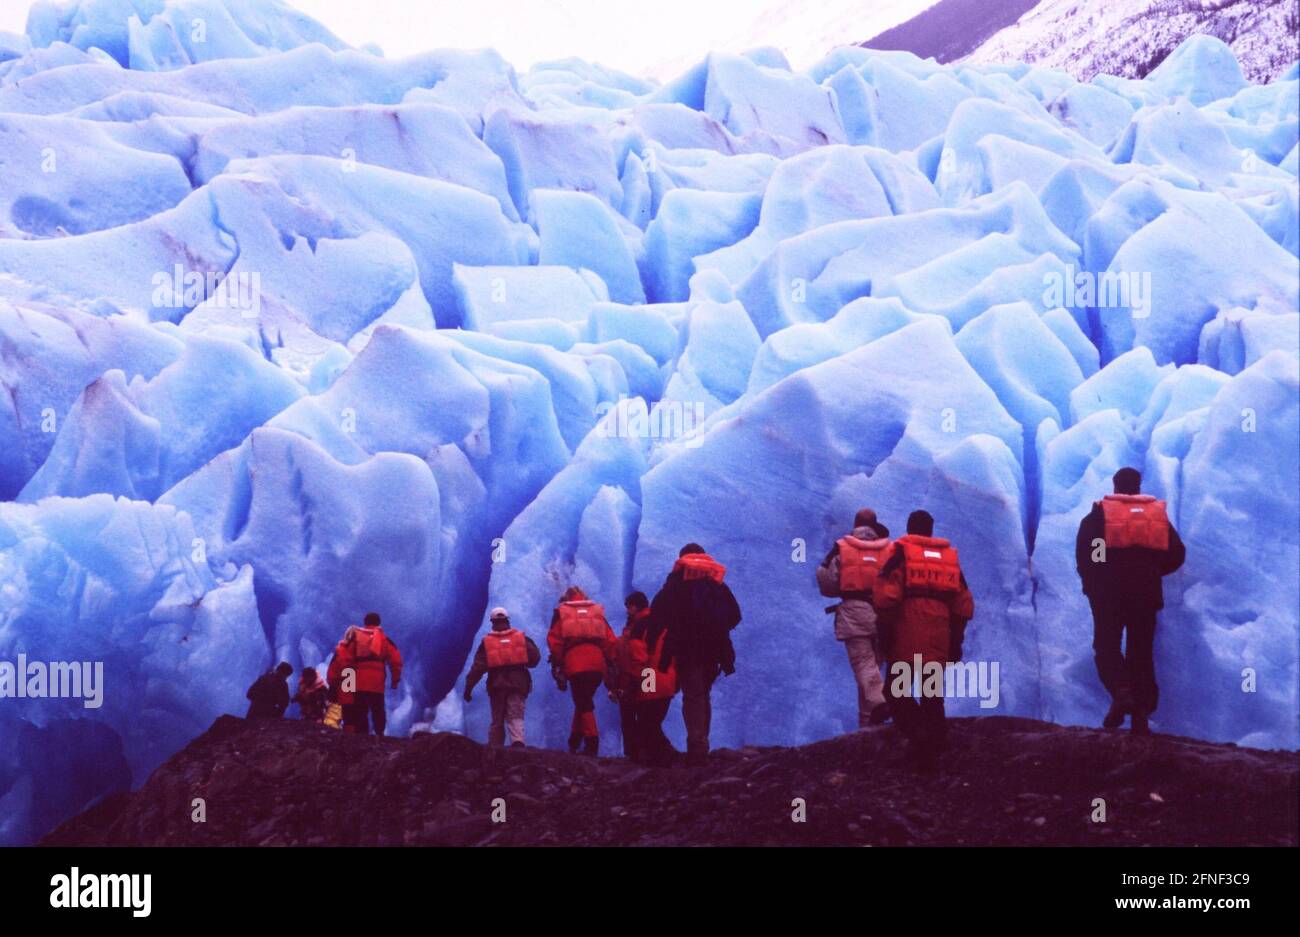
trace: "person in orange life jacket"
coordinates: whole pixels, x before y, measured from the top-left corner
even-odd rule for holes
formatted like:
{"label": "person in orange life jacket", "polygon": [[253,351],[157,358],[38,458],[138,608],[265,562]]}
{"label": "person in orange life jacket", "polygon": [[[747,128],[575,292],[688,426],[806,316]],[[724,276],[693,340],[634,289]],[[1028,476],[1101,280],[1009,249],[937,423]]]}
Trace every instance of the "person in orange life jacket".
{"label": "person in orange life jacket", "polygon": [[893,548],[888,529],[878,521],[874,509],[864,508],[857,512],[852,532],[837,540],[815,573],[822,596],[841,598],[840,603],[827,610],[835,612],[834,627],[835,638],[843,643],[858,687],[858,728],[881,724],[889,718],[889,707],[884,695],[884,682],[881,675],[882,656],[872,591],[875,580]]}
{"label": "person in orange life jacket", "polygon": [[547,638],[549,659],[558,688],[563,692],[567,688],[571,691],[575,709],[568,745],[570,753],[577,753],[580,744],[584,755],[596,756],[599,746],[599,734],[594,708],[594,696],[604,679],[618,640],[607,623],[602,605],[591,601],[579,587],[571,586],[563,595],[553,614]]}
{"label": "person in orange life jacket", "polygon": [[292,673],[292,666],[286,662],[282,662],[273,670],[260,676],[249,689],[245,697],[251,702],[245,718],[250,719],[277,719],[282,718],[290,703],[290,699],[287,682]]}
{"label": "person in orange life jacket", "polygon": [[322,724],[324,719],[328,693],[328,687],[314,668],[303,668],[300,674],[300,679],[293,700],[299,705],[301,719]]}
{"label": "person in orange life jacket", "polygon": [[[1097,502],[1080,524],[1076,540],[1076,566],[1094,618],[1094,655],[1099,678],[1113,700],[1102,722],[1107,729],[1121,726],[1127,712],[1132,714],[1131,731],[1140,735],[1149,732],[1148,715],[1156,709],[1158,698],[1153,652],[1157,612],[1164,606],[1162,578],[1178,569],[1185,561],[1185,547],[1167,516],[1165,503],[1141,492],[1141,473],[1127,466],[1116,472],[1112,479],[1114,493]],[[1120,648],[1127,630],[1126,648]]]}
{"label": "person in orange life jacket", "polygon": [[676,692],[676,671],[672,666],[665,673],[658,670],[665,635],[663,628],[654,628],[647,597],[637,590],[625,599],[627,622],[619,638],[609,682],[612,693],[619,703],[624,755],[637,762],[660,765],[667,764],[675,753],[661,726]]}
{"label": "person in orange life jacket", "polygon": [[974,613],[973,598],[961,570],[956,551],[945,539],[933,537],[933,519],[929,513],[919,509],[908,516],[906,535],[900,538],[876,581],[873,591],[876,610],[889,619],[887,657],[890,662],[888,687],[893,718],[908,740],[911,753],[923,767],[931,767],[946,743],[947,730],[942,686],[938,695],[926,693],[923,679],[920,701],[913,698],[913,678],[925,676],[915,672],[917,664],[946,663],[960,661],[966,625]]}
{"label": "person in orange life jacket", "polygon": [[735,674],[735,651],[729,634],[741,621],[741,612],[733,594],[724,582],[725,568],[706,553],[699,544],[689,543],[681,549],[677,560],[651,605],[652,626],[666,631],[657,667],[663,673],[676,666],[677,683],[683,694],[682,713],[687,735],[687,759],[689,764],[702,765],[707,759],[711,718],[711,689],[719,673]]}
{"label": "person in orange life jacket", "polygon": [[375,734],[383,736],[386,723],[384,691],[386,666],[391,672],[391,687],[398,688],[402,667],[402,657],[395,643],[384,633],[378,613],[366,613],[363,627],[350,627],[336,648],[328,670],[328,683],[338,687],[338,701],[344,708],[344,731],[359,734],[369,734],[369,721],[373,720]]}
{"label": "person in orange life jacket", "polygon": [[491,707],[491,719],[487,745],[495,747],[503,746],[508,728],[512,747],[525,748],[524,724],[526,700],[532,688],[531,674],[527,671],[540,663],[540,650],[531,638],[512,628],[508,614],[503,607],[495,607],[490,614],[491,631],[480,642],[466,678],[464,700],[471,701],[473,689],[483,676],[487,674],[487,690]]}

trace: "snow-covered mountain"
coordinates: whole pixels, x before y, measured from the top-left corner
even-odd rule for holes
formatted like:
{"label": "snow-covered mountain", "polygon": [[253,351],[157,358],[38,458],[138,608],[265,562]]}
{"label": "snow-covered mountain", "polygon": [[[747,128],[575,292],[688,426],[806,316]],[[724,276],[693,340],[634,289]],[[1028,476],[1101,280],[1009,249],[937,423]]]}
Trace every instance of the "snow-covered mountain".
{"label": "snow-covered mountain", "polygon": [[[844,47],[799,70],[773,49],[708,55],[661,84],[574,59],[517,71],[493,51],[439,50],[395,60],[348,47],[283,3],[248,0],[80,0],[38,4],[27,35],[5,38],[0,63],[0,842],[17,839],[162,762],[224,712],[243,712],[246,687],[273,661],[320,666],[347,625],[376,609],[408,661],[400,688],[389,695],[391,732],[432,724],[484,736],[488,702],[454,692],[493,604],[540,642],[563,587],[574,582],[616,614],[629,591],[655,592],[685,542],[701,542],[722,564],[742,607],[737,670],[714,691],[716,743],[798,745],[857,727],[856,690],[813,578],[818,559],[867,504],[895,531],[921,506],[958,548],[976,603],[965,655],[997,669],[998,700],[953,699],[954,715],[1006,714],[1093,725],[1105,709],[1073,553],[1077,524],[1122,464],[1140,468],[1188,544],[1188,563],[1168,581],[1157,646],[1162,685],[1153,729],[1258,747],[1297,746],[1300,697],[1300,184],[1300,71],[1254,86],[1220,39],[1192,36],[1141,81],[1101,75],[1089,82],[1032,65],[938,64],[909,54]],[[103,665],[101,703],[41,691],[11,698],[18,661]],[[541,679],[527,710],[530,743],[563,746],[573,704]],[[604,697],[597,708],[607,749],[617,749],[617,715]]]}
{"label": "snow-covered mountain", "polygon": [[[779,48],[793,67],[799,69],[807,68],[825,56],[830,49],[854,41],[857,37],[874,35],[911,19],[940,0],[763,0],[754,18],[738,20],[730,36],[712,50],[740,54],[755,48],[770,47]],[[654,76],[664,80],[674,78],[694,63],[689,57],[669,55],[653,71]]]}
{"label": "snow-covered mountain", "polygon": [[1062,68],[1082,82],[1101,74],[1141,79],[1192,34],[1204,34],[1222,39],[1232,50],[1248,80],[1259,83],[1277,79],[1297,58],[1300,11],[1295,0],[1040,0],[943,0],[910,20],[863,43],[872,48],[903,49],[947,63],[962,60],[985,64],[1019,62]]}
{"label": "snow-covered mountain", "polygon": [[1083,82],[1101,73],[1133,78],[1143,78],[1183,41],[1196,33],[1221,38],[1232,50],[1248,80],[1259,83],[1273,80],[1288,69],[1297,58],[1297,37],[1300,32],[1300,8],[1294,0],[1043,0],[1034,10],[971,52],[970,59],[982,63],[1022,61],[1050,67],[1061,67]]}

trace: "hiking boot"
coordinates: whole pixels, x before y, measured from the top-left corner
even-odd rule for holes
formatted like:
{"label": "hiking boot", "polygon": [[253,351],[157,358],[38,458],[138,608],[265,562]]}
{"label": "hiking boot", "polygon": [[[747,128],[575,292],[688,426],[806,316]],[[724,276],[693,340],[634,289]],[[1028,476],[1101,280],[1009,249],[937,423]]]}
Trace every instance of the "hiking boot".
{"label": "hiking boot", "polygon": [[577,753],[582,742],[582,736],[576,733],[570,735],[568,739],[568,750],[570,754],[577,754]]}
{"label": "hiking boot", "polygon": [[1102,726],[1107,729],[1112,729],[1120,727],[1123,723],[1127,714],[1125,707],[1120,701],[1117,700],[1112,702],[1102,722]]}
{"label": "hiking boot", "polygon": [[583,739],[582,750],[581,754],[585,756],[595,757],[598,753],[599,739],[595,736],[588,736]]}
{"label": "hiking boot", "polygon": [[521,749],[526,747],[524,742],[520,741],[515,741],[511,743],[511,747]]}
{"label": "hiking boot", "polygon": [[878,705],[871,711],[867,724],[869,726],[875,726],[884,724],[891,716],[889,704],[886,702]]}
{"label": "hiking boot", "polygon": [[1144,712],[1140,712],[1134,711],[1131,717],[1131,733],[1134,735],[1149,735],[1150,731],[1148,721],[1148,714]]}

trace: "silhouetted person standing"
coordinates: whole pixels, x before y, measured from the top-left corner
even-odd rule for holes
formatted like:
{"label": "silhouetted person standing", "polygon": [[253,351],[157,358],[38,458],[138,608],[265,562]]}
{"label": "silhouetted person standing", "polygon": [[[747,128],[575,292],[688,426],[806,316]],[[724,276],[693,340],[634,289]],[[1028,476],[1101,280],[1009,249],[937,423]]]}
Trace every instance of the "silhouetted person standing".
{"label": "silhouetted person standing", "polygon": [[1094,618],[1094,653],[1099,678],[1113,700],[1102,724],[1109,729],[1121,726],[1126,714],[1132,714],[1131,728],[1136,735],[1149,733],[1148,715],[1156,709],[1159,696],[1152,653],[1158,611],[1164,607],[1162,578],[1178,569],[1185,561],[1185,547],[1167,516],[1165,501],[1140,493],[1141,473],[1127,466],[1113,475],[1114,493],[1094,503],[1092,511],[1081,521],[1076,540],[1076,566]]}
{"label": "silhouetted person standing", "polygon": [[246,698],[251,702],[246,715],[247,719],[277,719],[282,718],[290,703],[288,680],[294,670],[288,662],[282,662],[273,670],[259,677],[246,693]]}

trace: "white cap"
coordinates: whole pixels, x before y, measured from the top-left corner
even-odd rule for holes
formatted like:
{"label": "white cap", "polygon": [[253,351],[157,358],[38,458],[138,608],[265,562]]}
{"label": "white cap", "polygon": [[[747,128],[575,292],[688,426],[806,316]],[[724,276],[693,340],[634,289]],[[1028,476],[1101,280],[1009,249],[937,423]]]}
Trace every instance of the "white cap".
{"label": "white cap", "polygon": [[489,618],[491,620],[504,619],[508,619],[509,616],[505,608],[501,607],[496,607],[491,610]]}

